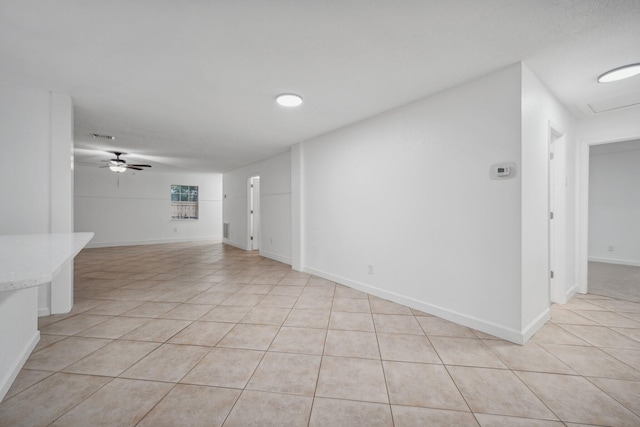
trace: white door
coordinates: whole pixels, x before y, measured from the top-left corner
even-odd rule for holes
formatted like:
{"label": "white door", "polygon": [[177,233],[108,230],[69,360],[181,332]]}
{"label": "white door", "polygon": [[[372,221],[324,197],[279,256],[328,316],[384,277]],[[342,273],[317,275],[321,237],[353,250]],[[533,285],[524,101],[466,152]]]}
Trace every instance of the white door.
{"label": "white door", "polygon": [[250,180],[250,225],[251,247],[252,250],[259,250],[260,246],[260,177],[252,177]]}

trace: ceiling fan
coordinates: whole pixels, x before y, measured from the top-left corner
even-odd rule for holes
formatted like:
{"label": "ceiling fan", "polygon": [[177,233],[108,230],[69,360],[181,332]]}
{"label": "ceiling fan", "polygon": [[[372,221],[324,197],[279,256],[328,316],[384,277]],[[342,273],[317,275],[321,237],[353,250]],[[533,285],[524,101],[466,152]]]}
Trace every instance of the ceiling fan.
{"label": "ceiling fan", "polygon": [[110,152],[117,156],[115,159],[109,159],[108,163],[100,167],[109,167],[111,171],[118,173],[124,172],[128,169],[139,170],[145,170],[142,168],[150,168],[152,165],[138,164],[128,164],[125,160],[120,158],[121,155],[124,155],[128,153],[111,151]]}

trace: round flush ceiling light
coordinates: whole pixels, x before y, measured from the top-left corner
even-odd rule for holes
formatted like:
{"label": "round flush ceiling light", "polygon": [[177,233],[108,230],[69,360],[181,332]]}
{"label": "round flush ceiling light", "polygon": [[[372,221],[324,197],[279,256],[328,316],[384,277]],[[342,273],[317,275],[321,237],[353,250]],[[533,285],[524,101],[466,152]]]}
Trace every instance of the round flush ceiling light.
{"label": "round flush ceiling light", "polygon": [[617,68],[606,72],[598,77],[597,81],[600,83],[606,83],[613,82],[621,80],[632,77],[636,75],[640,74],[640,63],[636,63]]}
{"label": "round flush ceiling light", "polygon": [[294,94],[282,94],[276,97],[276,101],[279,105],[287,107],[296,107],[302,104],[303,100],[301,96]]}

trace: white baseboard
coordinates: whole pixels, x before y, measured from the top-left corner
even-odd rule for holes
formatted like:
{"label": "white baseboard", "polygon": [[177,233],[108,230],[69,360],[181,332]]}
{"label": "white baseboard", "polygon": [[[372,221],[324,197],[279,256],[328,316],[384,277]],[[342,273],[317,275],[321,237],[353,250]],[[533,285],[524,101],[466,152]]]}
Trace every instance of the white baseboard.
{"label": "white baseboard", "polygon": [[551,311],[549,307],[541,313],[528,325],[524,328],[521,334],[522,336],[522,342],[515,342],[521,345],[525,343],[551,318]]}
{"label": "white baseboard", "polygon": [[596,257],[588,257],[588,261],[598,262],[605,263],[621,265],[638,266],[640,266],[640,261],[631,260],[617,259],[606,258]]}
{"label": "white baseboard", "polygon": [[575,284],[573,286],[568,289],[563,293],[561,291],[561,295],[557,296],[557,298],[552,298],[552,303],[563,305],[567,303],[578,291],[578,286],[579,285]]}
{"label": "white baseboard", "polygon": [[569,301],[578,293],[578,289],[579,289],[577,284],[575,284],[565,292],[565,303]]}
{"label": "white baseboard", "polygon": [[38,317],[48,316],[51,315],[51,312],[49,308],[47,307],[39,307],[38,310]]}
{"label": "white baseboard", "polygon": [[222,241],[223,244],[226,244],[246,251],[250,249],[244,244],[237,242],[229,240],[230,239],[223,238]]}
{"label": "white baseboard", "polygon": [[260,249],[259,253],[260,253],[261,256],[289,265],[291,265],[291,258],[287,257]]}
{"label": "white baseboard", "polygon": [[[524,344],[525,340],[525,333],[484,320],[432,304],[421,301],[392,292],[318,270],[304,266],[303,271],[364,292],[410,307],[477,330],[509,341],[518,344]],[[538,323],[533,323],[528,327],[532,335],[548,318],[544,321],[538,319],[543,319],[545,315],[549,316],[549,313],[543,313],[535,320],[543,322],[537,327]]]}
{"label": "white baseboard", "polygon": [[20,354],[19,358],[15,360],[12,366],[8,367],[5,377],[1,379],[0,388],[0,401],[2,401],[11,387],[17,376],[40,339],[40,332],[36,330],[31,340],[29,341]]}
{"label": "white baseboard", "polygon": [[159,244],[172,243],[180,243],[204,241],[209,241],[214,244],[223,242],[222,237],[205,236],[207,237],[197,237],[174,239],[162,239],[152,240],[136,241],[114,242],[107,242],[91,243],[87,244],[86,248],[101,248],[108,247],[131,246]]}

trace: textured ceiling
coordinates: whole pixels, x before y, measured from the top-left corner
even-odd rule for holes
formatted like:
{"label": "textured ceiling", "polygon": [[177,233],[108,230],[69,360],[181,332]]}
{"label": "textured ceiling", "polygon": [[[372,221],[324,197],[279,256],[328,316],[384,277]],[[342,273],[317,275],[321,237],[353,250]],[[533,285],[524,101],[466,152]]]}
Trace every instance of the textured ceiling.
{"label": "textured ceiling", "polygon": [[[608,69],[640,61],[640,0],[395,0],[254,0],[230,1],[122,0],[97,2],[82,0],[0,0],[0,80],[69,93],[74,98],[77,160],[93,160],[110,157],[99,150],[118,150],[132,153],[127,160],[196,171],[225,171],[285,151],[290,145],[330,131],[520,61],[525,61],[566,107],[580,118],[592,113],[587,104],[640,91],[640,77],[609,85],[597,85],[594,78]],[[285,109],[274,104],[275,95],[284,92],[300,93],[306,100],[300,109]],[[114,135],[117,139],[110,143],[92,138],[91,133]]]}

